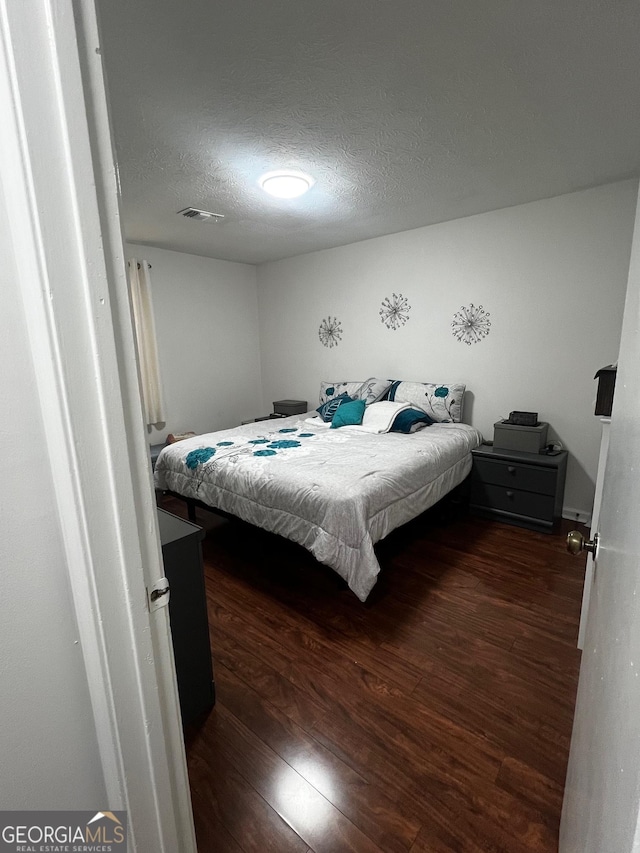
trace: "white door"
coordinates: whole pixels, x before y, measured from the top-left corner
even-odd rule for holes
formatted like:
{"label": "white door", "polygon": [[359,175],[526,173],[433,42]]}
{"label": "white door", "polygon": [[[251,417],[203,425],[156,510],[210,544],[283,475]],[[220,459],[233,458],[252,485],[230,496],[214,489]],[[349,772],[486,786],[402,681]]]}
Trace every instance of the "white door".
{"label": "white door", "polygon": [[[141,853],[195,853],[196,849],[167,610],[148,611],[147,588],[163,574],[135,359],[118,210],[117,187],[101,62],[100,43],[93,0],[0,0],[0,202],[7,213],[2,235],[2,263],[10,268],[11,292],[2,297],[21,300],[50,466],[41,472],[57,502],[42,509],[59,533],[64,553],[60,571],[66,572],[75,612],[51,608],[50,619],[68,620],[77,639],[66,654],[85,664],[86,692],[94,720],[84,719],[76,744],[77,766],[86,768],[86,778],[103,790],[107,801],[94,808],[128,811],[129,849]],[[83,707],[72,694],[67,700],[71,719]],[[56,716],[68,710],[51,706],[50,733],[56,732]],[[24,808],[49,807],[34,795]],[[26,725],[13,735],[21,742],[29,737]],[[25,512],[37,515],[38,507],[25,507]],[[25,779],[41,769],[27,768]],[[92,760],[96,743],[100,762]],[[64,785],[64,767],[60,767],[60,785]]]}
{"label": "white door", "polygon": [[583,654],[560,834],[560,853],[626,853],[640,850],[640,578],[640,360],[640,216],[637,209],[608,454],[599,524],[600,538]]}

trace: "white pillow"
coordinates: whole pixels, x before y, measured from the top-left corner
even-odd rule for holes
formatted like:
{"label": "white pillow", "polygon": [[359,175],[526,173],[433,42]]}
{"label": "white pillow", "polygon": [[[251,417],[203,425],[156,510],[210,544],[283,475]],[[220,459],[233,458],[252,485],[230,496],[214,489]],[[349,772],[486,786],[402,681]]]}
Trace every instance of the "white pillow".
{"label": "white pillow", "polygon": [[401,411],[412,407],[407,403],[384,401],[380,401],[372,404],[366,407],[362,423],[359,428],[364,431],[378,434],[389,432],[397,414]]}
{"label": "white pillow", "polygon": [[402,402],[409,403],[414,407],[421,409],[436,422],[461,422],[464,394],[466,385],[458,383],[445,383],[437,384],[401,381],[392,382],[387,399]]}

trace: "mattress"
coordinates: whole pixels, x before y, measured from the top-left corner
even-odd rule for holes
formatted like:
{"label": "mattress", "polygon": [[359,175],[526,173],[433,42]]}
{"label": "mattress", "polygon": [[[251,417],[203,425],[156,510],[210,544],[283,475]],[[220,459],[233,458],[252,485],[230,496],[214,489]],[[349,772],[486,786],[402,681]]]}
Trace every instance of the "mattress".
{"label": "mattress", "polygon": [[413,434],[370,434],[357,427],[329,428],[317,418],[302,415],[258,422],[181,441],[162,449],[155,468],[155,486],[192,498],[301,544],[319,561],[332,567],[362,602],[367,599],[380,571],[373,544],[401,525],[420,514],[465,479],[471,468],[471,450],[482,443],[481,433],[466,424],[434,424]]}

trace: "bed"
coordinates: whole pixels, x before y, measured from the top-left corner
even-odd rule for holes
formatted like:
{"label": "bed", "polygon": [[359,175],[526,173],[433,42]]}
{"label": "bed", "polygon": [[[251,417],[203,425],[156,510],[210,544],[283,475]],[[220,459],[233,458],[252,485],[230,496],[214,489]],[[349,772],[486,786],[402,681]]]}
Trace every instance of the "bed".
{"label": "bed", "polygon": [[332,567],[361,601],[365,601],[376,581],[380,568],[374,550],[375,543],[437,502],[466,478],[471,468],[471,451],[483,441],[479,431],[463,423],[435,423],[414,433],[371,433],[356,425],[334,429],[313,413],[255,423],[198,436],[164,447],[155,466],[155,486],[223,512],[297,542],[311,552],[318,561]]}

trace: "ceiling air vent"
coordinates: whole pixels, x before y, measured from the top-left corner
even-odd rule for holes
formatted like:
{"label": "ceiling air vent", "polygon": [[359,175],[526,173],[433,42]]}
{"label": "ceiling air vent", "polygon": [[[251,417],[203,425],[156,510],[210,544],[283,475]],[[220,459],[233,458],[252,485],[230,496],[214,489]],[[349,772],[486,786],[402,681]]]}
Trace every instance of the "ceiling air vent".
{"label": "ceiling air vent", "polygon": [[188,207],[177,212],[180,214],[194,221],[203,222],[219,222],[225,218],[223,214],[214,213],[191,207]]}

